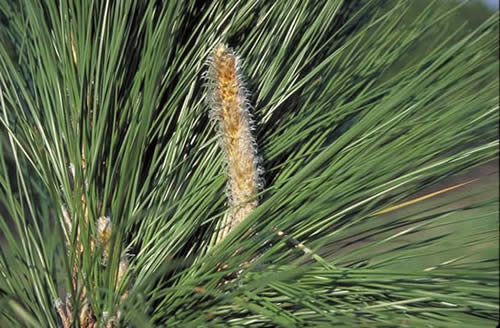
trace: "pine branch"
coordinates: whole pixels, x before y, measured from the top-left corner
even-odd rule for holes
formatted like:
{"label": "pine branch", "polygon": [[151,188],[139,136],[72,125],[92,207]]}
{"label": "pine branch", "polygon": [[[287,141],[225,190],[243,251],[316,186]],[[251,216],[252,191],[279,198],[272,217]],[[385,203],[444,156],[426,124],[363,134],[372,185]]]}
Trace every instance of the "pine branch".
{"label": "pine branch", "polygon": [[[456,200],[427,199],[401,211],[382,212],[406,205],[428,187],[498,156],[498,12],[473,29],[444,29],[462,9],[435,2],[431,4],[383,1],[118,1],[0,1],[0,246],[0,326],[17,327],[101,326],[130,327],[193,326],[347,326],[483,326],[498,321],[498,235],[498,194],[488,189],[482,193],[473,182],[465,187],[468,192]],[[208,73],[210,100],[207,106],[206,79]],[[250,92],[242,90],[242,75]],[[230,197],[223,191],[229,183]]]}

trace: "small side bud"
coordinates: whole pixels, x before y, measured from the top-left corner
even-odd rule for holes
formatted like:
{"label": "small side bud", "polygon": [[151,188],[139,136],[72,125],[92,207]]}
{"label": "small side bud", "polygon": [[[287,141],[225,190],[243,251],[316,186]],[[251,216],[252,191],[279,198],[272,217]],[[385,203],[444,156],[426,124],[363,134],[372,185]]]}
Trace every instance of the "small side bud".
{"label": "small side bud", "polygon": [[127,257],[122,257],[120,261],[118,269],[117,282],[118,284],[122,283],[124,277],[128,269],[129,265],[129,261]]}
{"label": "small side bud", "polygon": [[102,216],[98,218],[96,230],[97,230],[97,239],[99,244],[103,249],[104,263],[105,261],[106,264],[109,253],[109,246],[112,230],[112,224],[110,218],[105,216]]}
{"label": "small side bud", "polygon": [[72,307],[71,300],[69,296],[70,295],[66,295],[66,301],[64,301],[60,298],[55,299],[54,304],[55,307],[58,313],[62,323],[62,327],[65,328],[69,328],[71,327],[73,322],[72,311]]}

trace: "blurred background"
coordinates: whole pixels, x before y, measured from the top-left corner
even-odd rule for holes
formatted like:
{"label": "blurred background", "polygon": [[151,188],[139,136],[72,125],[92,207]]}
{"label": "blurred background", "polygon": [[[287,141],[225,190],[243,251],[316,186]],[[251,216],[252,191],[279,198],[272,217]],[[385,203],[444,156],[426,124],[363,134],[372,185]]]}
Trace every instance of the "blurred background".
{"label": "blurred background", "polygon": [[489,8],[496,9],[498,10],[499,6],[499,1],[497,0],[483,0],[484,2]]}

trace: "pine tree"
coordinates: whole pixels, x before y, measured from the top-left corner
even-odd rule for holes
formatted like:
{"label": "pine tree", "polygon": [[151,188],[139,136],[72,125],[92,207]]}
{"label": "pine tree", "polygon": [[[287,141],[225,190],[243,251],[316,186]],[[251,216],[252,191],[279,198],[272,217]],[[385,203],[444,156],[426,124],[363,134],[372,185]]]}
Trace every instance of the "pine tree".
{"label": "pine tree", "polygon": [[445,29],[455,11],[436,1],[411,16],[409,2],[320,0],[286,1],[75,1],[0,0],[0,70],[0,326],[13,327],[475,327],[493,325],[498,319],[498,258],[481,251],[486,247],[498,248],[498,211],[498,197],[483,195],[471,206],[425,206],[414,212],[394,211],[431,196],[416,194],[446,178],[498,156],[498,12],[472,31]]}

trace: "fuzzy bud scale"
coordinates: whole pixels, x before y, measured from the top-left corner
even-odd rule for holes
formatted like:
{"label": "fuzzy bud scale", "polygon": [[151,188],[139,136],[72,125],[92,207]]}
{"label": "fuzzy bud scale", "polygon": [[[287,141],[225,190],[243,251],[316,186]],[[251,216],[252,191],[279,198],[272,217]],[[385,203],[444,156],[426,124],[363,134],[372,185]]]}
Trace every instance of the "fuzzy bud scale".
{"label": "fuzzy bud scale", "polygon": [[220,143],[225,155],[227,166],[229,196],[233,210],[229,219],[224,225],[218,237],[218,242],[227,235],[249,215],[257,205],[257,194],[259,187],[259,162],[256,152],[256,144],[251,133],[252,127],[252,121],[248,109],[248,105],[240,71],[238,58],[234,55],[233,51],[223,44],[219,44],[214,50],[209,62],[208,79],[208,91],[209,103],[212,111],[211,116],[218,122],[220,137]]}

